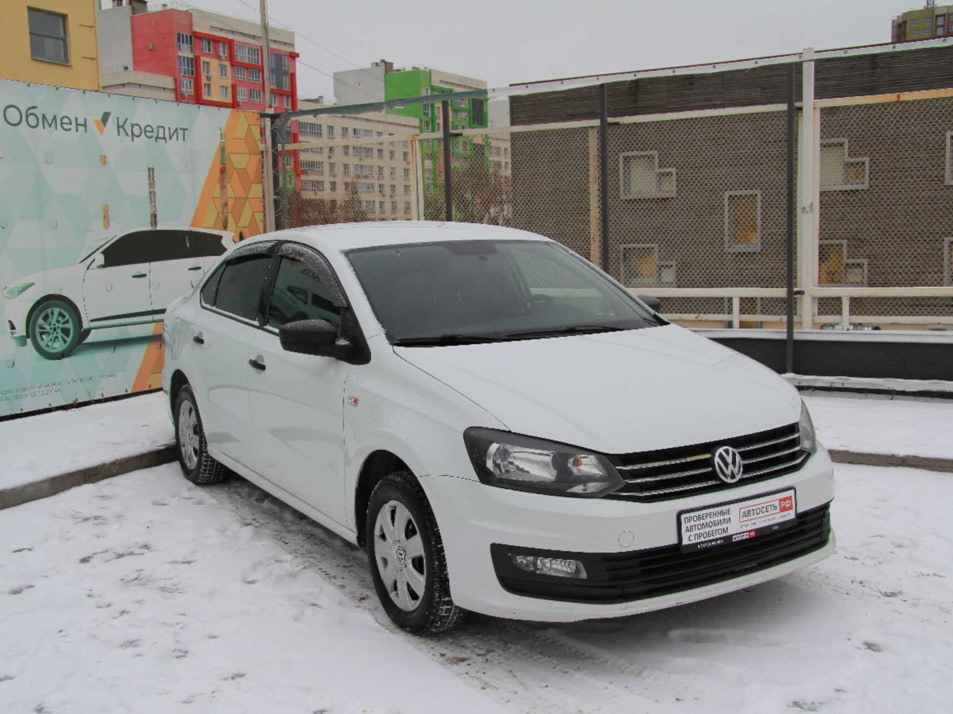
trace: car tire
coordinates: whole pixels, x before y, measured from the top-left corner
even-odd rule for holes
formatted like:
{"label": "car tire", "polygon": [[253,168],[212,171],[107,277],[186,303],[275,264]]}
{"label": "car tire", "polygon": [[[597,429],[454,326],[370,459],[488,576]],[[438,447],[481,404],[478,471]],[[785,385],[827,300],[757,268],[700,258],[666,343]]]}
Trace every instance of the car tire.
{"label": "car tire", "polygon": [[457,624],[463,612],[451,600],[444,549],[435,518],[423,491],[413,474],[408,471],[400,471],[387,476],[378,483],[371,494],[366,520],[366,546],[373,582],[383,608],[392,621],[403,629],[414,634],[426,635],[447,631]]}
{"label": "car tire", "polygon": [[61,299],[53,298],[42,301],[34,310],[29,321],[28,330],[31,342],[36,353],[45,359],[52,360],[62,359],[70,354],[81,341],[81,321],[75,308],[68,302]]}
{"label": "car tire", "polygon": [[178,393],[175,403],[175,421],[176,453],[185,478],[197,485],[208,485],[221,482],[228,475],[225,467],[210,456],[207,449],[207,444],[197,404],[191,387],[183,386]]}

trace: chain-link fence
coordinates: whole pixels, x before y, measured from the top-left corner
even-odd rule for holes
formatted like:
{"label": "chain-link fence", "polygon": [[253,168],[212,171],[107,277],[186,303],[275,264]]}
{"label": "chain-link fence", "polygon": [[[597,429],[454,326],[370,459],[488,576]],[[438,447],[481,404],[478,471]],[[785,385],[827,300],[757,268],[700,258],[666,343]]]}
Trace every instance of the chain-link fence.
{"label": "chain-link fence", "polygon": [[[836,78],[829,69],[817,84],[824,97],[815,100],[804,86],[794,95],[795,73],[779,62],[776,67],[693,74],[691,69],[666,85],[637,84],[633,79],[607,85],[601,110],[597,86],[583,91],[506,88],[510,108],[519,116],[512,126],[475,127],[466,119],[476,113],[474,101],[448,100],[450,124],[440,125],[441,101],[426,102],[419,118],[326,109],[292,123],[291,138],[277,147],[280,182],[275,201],[278,228],[359,220],[450,220],[512,226],[551,237],[602,267],[635,293],[662,298],[662,313],[688,326],[780,328],[786,325],[789,289],[805,294],[794,303],[795,324],[806,329],[947,329],[953,325],[953,84],[928,91],[836,94]],[[793,57],[798,86],[815,75],[800,70],[809,57]],[[870,85],[889,89],[896,76]]]}

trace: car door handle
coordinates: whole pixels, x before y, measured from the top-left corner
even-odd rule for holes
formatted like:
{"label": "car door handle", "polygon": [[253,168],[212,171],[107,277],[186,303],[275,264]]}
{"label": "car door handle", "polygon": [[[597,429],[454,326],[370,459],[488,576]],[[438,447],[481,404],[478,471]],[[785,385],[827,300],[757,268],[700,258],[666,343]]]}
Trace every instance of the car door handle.
{"label": "car door handle", "polygon": [[198,271],[202,270],[202,266],[200,265],[195,265],[197,266],[192,266],[187,269],[189,271]]}
{"label": "car door handle", "polygon": [[253,368],[259,371],[265,371],[266,367],[265,363],[262,360],[261,356],[257,357],[249,360],[249,365]]}
{"label": "car door handle", "polygon": [[205,343],[204,337],[202,333],[198,333],[193,336],[193,342],[200,345],[204,345]]}
{"label": "car door handle", "polygon": [[144,278],[148,276],[148,273],[141,272],[139,273],[135,273],[130,277],[137,278]]}

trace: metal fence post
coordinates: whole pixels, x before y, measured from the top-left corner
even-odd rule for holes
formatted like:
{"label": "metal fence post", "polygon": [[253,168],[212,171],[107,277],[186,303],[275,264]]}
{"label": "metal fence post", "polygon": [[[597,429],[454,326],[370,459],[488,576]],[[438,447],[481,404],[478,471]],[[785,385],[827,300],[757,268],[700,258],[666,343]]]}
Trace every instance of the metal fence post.
{"label": "metal fence post", "polygon": [[285,227],[285,223],[284,216],[281,215],[281,205],[280,161],[278,148],[279,144],[279,130],[278,123],[280,120],[280,115],[271,115],[270,122],[271,164],[272,207],[274,230],[280,230]]}
{"label": "metal fence post", "polygon": [[796,106],[796,83],[797,63],[791,63],[789,67],[789,85],[787,111],[787,208],[786,214],[787,252],[786,258],[787,264],[786,337],[786,349],[785,372],[794,374],[794,331],[795,277],[795,218],[796,206],[795,149],[795,127],[797,119]]}
{"label": "metal fence post", "polygon": [[445,214],[446,221],[453,221],[452,180],[451,126],[451,120],[450,105],[448,100],[441,101],[442,119],[444,178]]}
{"label": "metal fence post", "polygon": [[813,47],[802,52],[802,107],[799,143],[798,178],[798,262],[799,283],[803,294],[800,307],[802,329],[813,329],[813,290],[816,272],[819,187],[818,169],[819,155],[819,111],[815,107],[815,68]]}
{"label": "metal fence post", "polygon": [[600,162],[601,247],[601,268],[608,273],[610,256],[608,176],[608,87],[603,83],[600,87],[600,140],[599,144]]}

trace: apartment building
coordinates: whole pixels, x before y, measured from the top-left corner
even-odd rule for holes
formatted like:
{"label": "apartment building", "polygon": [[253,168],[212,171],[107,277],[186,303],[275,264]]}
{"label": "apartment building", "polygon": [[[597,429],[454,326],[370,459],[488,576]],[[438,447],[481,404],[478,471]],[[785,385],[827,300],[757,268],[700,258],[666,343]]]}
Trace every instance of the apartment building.
{"label": "apartment building", "polygon": [[930,1],[924,8],[912,10],[906,12],[893,19],[891,39],[894,42],[902,42],[922,40],[953,35],[953,23],[950,19],[953,12],[953,5],[938,6]]}
{"label": "apartment building", "polygon": [[[355,115],[320,114],[312,118],[302,117],[297,120],[297,144],[300,163],[300,197],[309,210],[330,216],[346,205],[350,213],[345,219],[360,217],[373,220],[409,220],[414,217],[417,198],[416,179],[411,143],[406,137],[418,133],[418,124],[413,118],[378,112]],[[320,109],[328,107],[321,102],[301,100],[300,109]],[[320,220],[320,214],[310,220]]]}
{"label": "apartment building", "polygon": [[[101,83],[104,91],[222,107],[228,107],[259,111],[297,110],[297,91],[295,37],[293,32],[269,27],[269,77],[265,76],[264,50],[261,26],[256,23],[200,10],[163,4],[160,9],[151,11],[144,0],[114,0],[114,6],[98,12]],[[271,104],[266,106],[268,92]]]}

